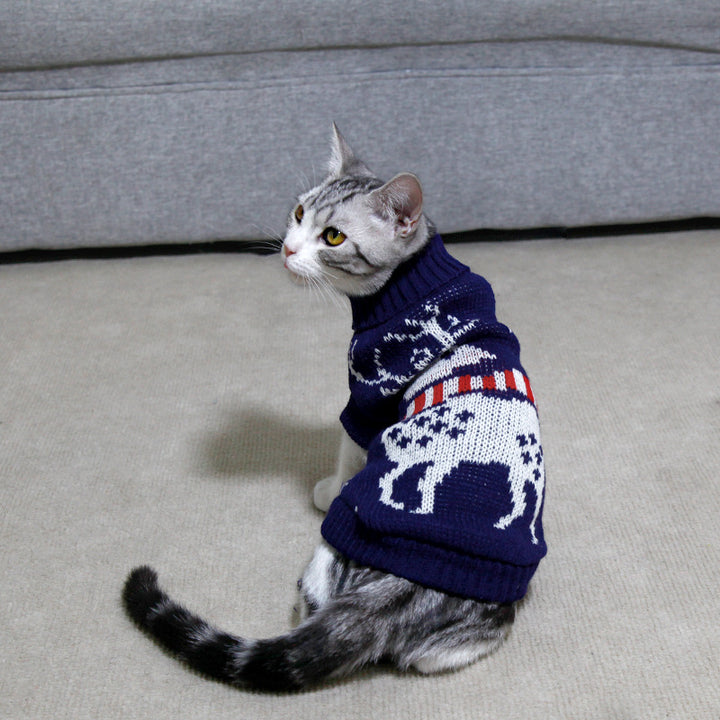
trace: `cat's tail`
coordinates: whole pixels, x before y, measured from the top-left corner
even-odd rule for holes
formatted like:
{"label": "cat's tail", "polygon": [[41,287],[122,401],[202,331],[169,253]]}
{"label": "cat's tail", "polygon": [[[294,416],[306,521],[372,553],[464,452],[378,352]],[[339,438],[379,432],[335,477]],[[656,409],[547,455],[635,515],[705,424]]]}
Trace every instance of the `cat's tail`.
{"label": "cat's tail", "polygon": [[217,630],[172,600],[159,586],[156,571],[144,565],[133,570],[127,578],[123,593],[124,606],[132,619],[163,646],[194,669],[223,682],[266,691],[297,691],[331,676],[343,675],[369,662],[378,660],[379,651],[371,634],[360,632],[343,633],[343,625],[321,608],[288,634],[266,640],[249,640]]}

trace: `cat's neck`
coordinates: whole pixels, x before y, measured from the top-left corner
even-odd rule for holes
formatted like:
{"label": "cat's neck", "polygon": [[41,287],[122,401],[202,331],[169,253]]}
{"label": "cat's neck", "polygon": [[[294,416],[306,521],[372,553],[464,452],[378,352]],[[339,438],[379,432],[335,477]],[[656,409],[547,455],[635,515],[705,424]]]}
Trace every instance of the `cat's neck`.
{"label": "cat's neck", "polygon": [[374,295],[359,297],[350,297],[353,319],[353,330],[358,331],[380,324],[421,301],[439,287],[465,273],[470,272],[469,268],[458,261],[447,252],[440,235],[434,234],[427,244],[418,252],[399,266],[394,272],[386,284]]}

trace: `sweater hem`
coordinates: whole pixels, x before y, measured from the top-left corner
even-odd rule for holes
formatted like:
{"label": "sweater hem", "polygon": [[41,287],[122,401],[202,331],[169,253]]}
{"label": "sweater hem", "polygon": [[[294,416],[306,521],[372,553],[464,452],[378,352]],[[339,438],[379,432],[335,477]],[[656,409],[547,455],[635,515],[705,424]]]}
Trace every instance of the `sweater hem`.
{"label": "sweater hem", "polygon": [[336,498],[322,526],[322,534],[326,541],[344,555],[363,565],[399,576],[423,586],[450,594],[486,602],[509,603],[519,600],[526,594],[528,585],[539,563],[524,566],[511,564],[485,557],[459,553],[404,537],[382,534],[364,525],[342,498]]}

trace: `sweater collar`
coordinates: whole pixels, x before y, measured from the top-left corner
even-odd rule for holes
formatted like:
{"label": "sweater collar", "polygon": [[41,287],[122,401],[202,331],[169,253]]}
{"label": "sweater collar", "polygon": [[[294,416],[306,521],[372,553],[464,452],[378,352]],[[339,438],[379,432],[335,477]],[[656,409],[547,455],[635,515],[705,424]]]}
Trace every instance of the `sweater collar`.
{"label": "sweater collar", "polygon": [[370,328],[382,323],[425,298],[435,290],[448,282],[469,271],[468,267],[458,261],[448,253],[439,234],[436,234],[422,250],[397,268],[385,286],[372,296],[350,297],[353,319],[353,329],[357,331]]}

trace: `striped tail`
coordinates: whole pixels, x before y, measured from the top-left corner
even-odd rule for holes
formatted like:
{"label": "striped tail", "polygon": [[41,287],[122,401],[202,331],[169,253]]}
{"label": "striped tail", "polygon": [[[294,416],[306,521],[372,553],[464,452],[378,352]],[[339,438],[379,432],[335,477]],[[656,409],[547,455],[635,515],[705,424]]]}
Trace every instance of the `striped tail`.
{"label": "striped tail", "polygon": [[159,586],[156,571],[144,565],[133,570],[127,578],[123,593],[123,600],[126,610],[135,623],[169,651],[197,671],[223,682],[266,691],[296,691],[330,676],[348,672],[373,659],[367,655],[369,650],[334,636],[332,624],[324,621],[319,611],[287,635],[265,640],[249,640],[216,630],[201,619],[173,601]]}

